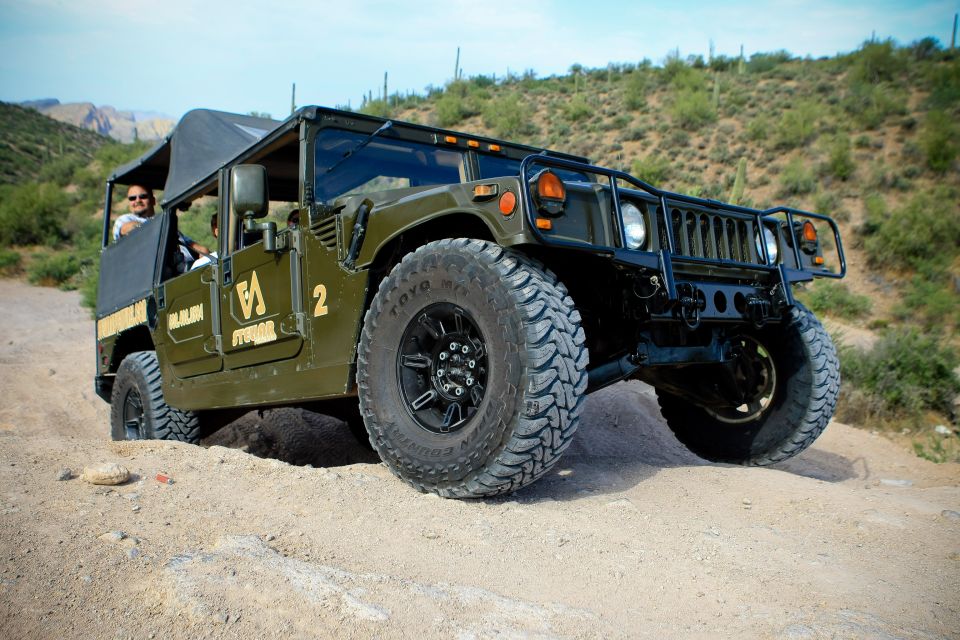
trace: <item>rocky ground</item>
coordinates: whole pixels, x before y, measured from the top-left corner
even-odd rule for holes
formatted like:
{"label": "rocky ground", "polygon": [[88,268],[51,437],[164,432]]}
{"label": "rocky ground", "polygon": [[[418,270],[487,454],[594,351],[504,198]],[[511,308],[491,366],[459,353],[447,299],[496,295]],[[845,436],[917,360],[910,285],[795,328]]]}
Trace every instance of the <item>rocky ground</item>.
{"label": "rocky ground", "polygon": [[[660,418],[651,389],[638,383],[620,384],[591,396],[575,443],[552,475],[510,498],[465,502],[419,494],[397,480],[335,420],[293,409],[251,413],[198,446],[161,442],[110,443],[106,405],[93,394],[93,324],[76,295],[0,279],[0,627],[4,638],[384,637],[463,638],[771,637],[776,638],[960,638],[960,465],[928,463],[880,436],[835,422],[808,452],[774,468],[748,469],[703,463],[675,442]],[[76,477],[84,467],[101,462],[118,462],[134,473],[127,485],[95,487]],[[173,477],[173,485],[156,482],[159,471]]]}

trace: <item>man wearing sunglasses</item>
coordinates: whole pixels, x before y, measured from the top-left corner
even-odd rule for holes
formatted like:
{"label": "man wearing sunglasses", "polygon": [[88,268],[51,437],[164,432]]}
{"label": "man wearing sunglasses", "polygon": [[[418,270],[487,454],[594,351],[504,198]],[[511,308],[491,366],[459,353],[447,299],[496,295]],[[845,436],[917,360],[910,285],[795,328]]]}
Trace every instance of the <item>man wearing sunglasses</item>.
{"label": "man wearing sunglasses", "polygon": [[[113,236],[115,242],[155,215],[155,199],[151,190],[139,185],[131,185],[128,189],[127,197],[129,212],[118,217],[113,226]],[[209,250],[182,233],[178,232],[181,251],[186,262],[193,262],[194,256],[191,252],[204,256],[209,255]]]}

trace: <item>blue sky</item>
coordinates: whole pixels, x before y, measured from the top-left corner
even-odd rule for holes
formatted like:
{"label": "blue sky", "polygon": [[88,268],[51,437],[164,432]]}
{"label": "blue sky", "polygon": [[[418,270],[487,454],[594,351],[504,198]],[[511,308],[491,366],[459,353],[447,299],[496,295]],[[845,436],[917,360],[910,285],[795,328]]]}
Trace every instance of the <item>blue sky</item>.
{"label": "blue sky", "polygon": [[428,85],[441,86],[453,76],[457,46],[461,47],[461,67],[466,75],[535,71],[540,76],[565,73],[573,63],[596,68],[614,62],[660,61],[678,46],[682,56],[707,53],[712,39],[717,54],[737,55],[742,43],[747,53],[785,49],[796,55],[830,56],[855,49],[874,32],[904,44],[929,35],[949,46],[954,15],[960,8],[957,0],[878,0],[858,2],[816,0],[628,2],[624,1],[518,0],[357,0],[333,3],[316,0],[275,0],[271,2],[176,0],[153,2],[139,0],[0,0],[0,100],[11,101],[55,97],[64,102],[89,102],[130,110],[155,111],[175,117],[196,106],[237,112],[262,111],[281,118],[289,113],[291,83],[297,82],[297,104],[358,105],[369,89],[376,93],[388,71],[390,90],[423,92]]}

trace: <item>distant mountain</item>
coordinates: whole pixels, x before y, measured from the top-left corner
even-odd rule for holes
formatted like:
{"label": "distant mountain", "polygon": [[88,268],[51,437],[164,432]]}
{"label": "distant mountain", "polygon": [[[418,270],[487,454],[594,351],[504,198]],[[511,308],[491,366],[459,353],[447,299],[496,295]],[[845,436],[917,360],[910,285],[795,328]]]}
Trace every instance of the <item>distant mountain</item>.
{"label": "distant mountain", "polygon": [[53,119],[96,132],[122,142],[131,142],[135,140],[156,140],[162,138],[173,128],[175,121],[157,114],[141,112],[121,111],[111,106],[98,107],[91,103],[60,103],[58,99],[49,98],[22,102],[21,106],[33,109]]}
{"label": "distant mountain", "polygon": [[63,158],[82,158],[89,162],[98,148],[111,143],[109,138],[91,131],[51,119],[34,110],[11,104],[0,102],[0,184],[13,184],[38,179],[44,168]]}

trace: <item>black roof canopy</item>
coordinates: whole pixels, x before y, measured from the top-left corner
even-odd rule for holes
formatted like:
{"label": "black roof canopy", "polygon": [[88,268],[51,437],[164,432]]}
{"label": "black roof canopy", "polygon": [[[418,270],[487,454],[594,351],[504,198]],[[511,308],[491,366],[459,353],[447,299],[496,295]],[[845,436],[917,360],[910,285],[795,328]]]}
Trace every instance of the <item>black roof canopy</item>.
{"label": "black roof canopy", "polygon": [[271,119],[197,108],[185,114],[172,132],[152,149],[139,158],[116,169],[109,179],[112,183],[135,184],[164,191],[164,203],[176,200],[199,182],[211,176],[224,164],[277,128],[282,123]]}

